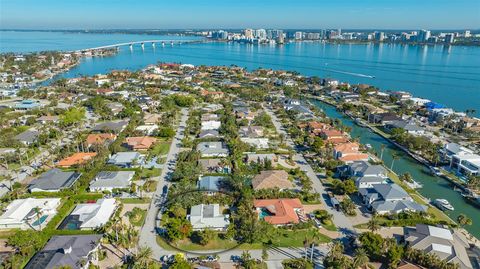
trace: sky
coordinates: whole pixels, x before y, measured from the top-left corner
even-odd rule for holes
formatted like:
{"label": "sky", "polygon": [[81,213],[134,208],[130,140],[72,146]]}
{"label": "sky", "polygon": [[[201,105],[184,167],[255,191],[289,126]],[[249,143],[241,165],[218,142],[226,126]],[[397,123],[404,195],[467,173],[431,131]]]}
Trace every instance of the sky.
{"label": "sky", "polygon": [[480,0],[0,0],[0,29],[200,29],[215,28],[232,29],[247,28],[320,29],[331,28],[366,29],[480,29]]}

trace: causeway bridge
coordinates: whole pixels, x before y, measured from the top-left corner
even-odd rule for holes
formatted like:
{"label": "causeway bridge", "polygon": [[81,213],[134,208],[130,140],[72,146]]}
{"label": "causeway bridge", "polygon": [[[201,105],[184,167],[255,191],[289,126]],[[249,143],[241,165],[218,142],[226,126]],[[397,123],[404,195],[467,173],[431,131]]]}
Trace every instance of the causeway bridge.
{"label": "causeway bridge", "polygon": [[123,46],[127,46],[131,49],[133,49],[134,45],[138,45],[138,43],[143,50],[145,46],[144,45],[149,44],[154,48],[156,47],[156,43],[163,47],[168,45],[170,46],[188,43],[200,43],[204,41],[202,40],[167,40],[161,39],[163,40],[151,40],[135,41],[119,43],[108,45],[89,48],[76,50],[72,52],[84,52],[98,50],[114,48],[118,49]]}

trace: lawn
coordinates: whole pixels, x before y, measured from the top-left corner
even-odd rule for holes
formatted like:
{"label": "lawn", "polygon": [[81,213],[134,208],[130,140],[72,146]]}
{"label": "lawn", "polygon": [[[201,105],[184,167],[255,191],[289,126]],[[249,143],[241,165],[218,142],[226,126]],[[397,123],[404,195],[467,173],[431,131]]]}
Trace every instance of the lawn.
{"label": "lawn", "polygon": [[145,220],[147,211],[136,207],[133,210],[127,213],[129,218],[129,222],[133,225],[138,227],[142,226]]}
{"label": "lawn", "polygon": [[[176,242],[174,246],[181,250],[190,251],[213,250],[231,249],[237,246],[241,249],[263,249],[263,243],[270,243],[268,242],[261,242],[250,244],[243,244],[239,245],[235,240],[225,240],[218,237],[216,239],[211,241],[205,246],[193,243],[188,238],[182,241]],[[277,229],[278,233],[271,242],[273,246],[280,247],[304,247],[303,243],[305,239],[311,237],[313,234],[313,229],[307,230],[295,230]],[[157,235],[157,243],[163,248],[167,250],[175,250],[161,237]],[[320,234],[319,243],[327,243],[332,240],[326,235]]]}
{"label": "lawn", "polygon": [[156,190],[157,186],[157,184],[158,182],[153,180],[149,180],[151,181],[148,181],[144,184],[143,189],[148,192],[154,192]]}
{"label": "lawn", "polygon": [[121,203],[128,204],[147,204],[151,202],[151,199],[149,198],[120,198],[122,199],[118,199]]}
{"label": "lawn", "polygon": [[171,141],[167,140],[161,140],[160,142],[159,140],[149,152],[149,158],[157,156],[162,156],[167,154],[169,150],[171,143]]}
{"label": "lawn", "polygon": [[141,171],[138,176],[138,178],[146,178],[157,177],[161,175],[161,169],[157,168],[149,169],[143,168],[145,169],[141,169]]}

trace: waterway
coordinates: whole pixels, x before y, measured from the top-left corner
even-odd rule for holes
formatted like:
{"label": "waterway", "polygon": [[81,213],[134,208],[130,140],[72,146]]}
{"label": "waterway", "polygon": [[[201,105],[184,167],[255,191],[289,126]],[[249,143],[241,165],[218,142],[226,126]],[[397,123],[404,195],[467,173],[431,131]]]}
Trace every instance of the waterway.
{"label": "waterway", "polygon": [[[317,42],[294,42],[282,46],[270,45],[254,45],[218,42],[207,42],[161,47],[157,45],[155,49],[147,43],[143,51],[138,44],[131,52],[127,47],[122,47],[118,55],[112,57],[84,59],[80,65],[62,76],[67,77],[103,73],[116,69],[124,69],[135,70],[160,61],[189,63],[197,65],[236,65],[252,69],[259,67],[297,71],[302,74],[334,78],[351,83],[367,83],[385,90],[406,90],[418,97],[427,98],[461,111],[474,108],[480,116],[480,47],[450,46],[423,46],[392,44],[325,44]],[[0,52],[26,52],[48,50],[73,50],[125,42],[158,39],[168,39],[191,40],[199,37],[126,34],[107,34],[17,31],[0,31]]]}
{"label": "waterway", "polygon": [[[148,43],[143,50],[139,45],[130,50],[126,47],[122,47],[117,55],[111,57],[95,58],[84,58],[79,65],[60,76],[68,78],[103,73],[118,69],[136,70],[158,62],[178,62],[199,65],[237,65],[251,70],[259,67],[297,71],[302,74],[334,78],[351,83],[367,83],[385,90],[406,90],[418,97],[427,98],[461,111],[474,108],[480,116],[480,47],[446,46],[422,46],[391,44],[326,44],[315,42],[302,42],[286,44],[282,46],[268,45],[256,45],[216,42],[205,42],[152,48]],[[408,172],[425,187],[419,191],[429,199],[444,198],[450,201],[456,210],[447,214],[454,220],[461,212],[472,218],[474,225],[466,228],[480,239],[480,217],[479,210],[466,202],[453,188],[448,181],[425,173],[425,168],[406,154],[397,149],[382,137],[354,124],[350,119],[344,117],[333,108],[322,103],[316,102],[331,118],[340,118],[347,125],[352,127],[352,137],[359,136],[362,143],[371,145],[379,153],[381,144],[389,145],[384,152],[384,162],[390,165],[392,152],[396,152],[402,157],[396,161],[393,170],[400,174]],[[0,52],[11,52],[22,53],[49,50],[61,50],[68,51],[125,42],[158,39],[192,40],[192,37],[146,35],[66,33],[62,32],[8,31],[0,31]]]}
{"label": "waterway", "polygon": [[368,128],[359,126],[352,120],[338,111],[332,106],[317,100],[310,101],[316,106],[322,109],[328,117],[333,118],[340,119],[344,125],[352,128],[351,137],[359,137],[361,144],[370,144],[380,157],[381,145],[386,145],[383,155],[383,160],[386,166],[390,167],[392,160],[392,154],[395,153],[400,157],[394,162],[393,171],[399,175],[409,172],[415,180],[424,186],[418,190],[423,196],[433,200],[439,198],[446,199],[454,206],[455,210],[445,212],[448,216],[454,220],[462,213],[466,215],[472,219],[474,224],[465,228],[476,237],[480,239],[480,210],[473,205],[466,202],[459,192],[453,190],[453,185],[446,179],[429,174],[425,166],[421,165],[407,154],[399,149],[384,138],[373,132]]}

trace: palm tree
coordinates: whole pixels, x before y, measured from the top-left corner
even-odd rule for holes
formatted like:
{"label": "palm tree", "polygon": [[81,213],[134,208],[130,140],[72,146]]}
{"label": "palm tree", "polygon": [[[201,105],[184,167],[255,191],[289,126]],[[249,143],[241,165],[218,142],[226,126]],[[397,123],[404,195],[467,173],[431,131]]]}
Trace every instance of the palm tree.
{"label": "palm tree", "polygon": [[370,231],[374,233],[378,230],[380,229],[380,225],[378,220],[376,216],[372,216],[372,218],[368,221],[367,226]]}
{"label": "palm tree", "polygon": [[368,265],[369,264],[369,260],[368,256],[366,252],[363,248],[357,248],[354,255],[354,259],[352,264],[352,268],[356,269],[359,268],[363,268],[363,267]]}
{"label": "palm tree", "polygon": [[392,160],[390,170],[394,171],[393,170],[393,168],[395,160],[399,159],[399,155],[397,153],[393,152],[392,155]]}
{"label": "palm tree", "polygon": [[385,144],[381,144],[381,151],[380,158],[383,162],[383,154],[386,147],[386,145]]}
{"label": "palm tree", "polygon": [[40,231],[42,230],[41,222],[40,221],[40,217],[42,216],[41,211],[42,210],[38,207],[34,207],[36,208],[33,208],[35,215],[36,216],[38,225],[39,225]]}
{"label": "palm tree", "polygon": [[147,268],[150,263],[152,258],[151,258],[153,253],[151,248],[147,247],[141,247],[136,255],[135,254],[133,259],[135,263],[135,264],[139,266],[139,268]]}

